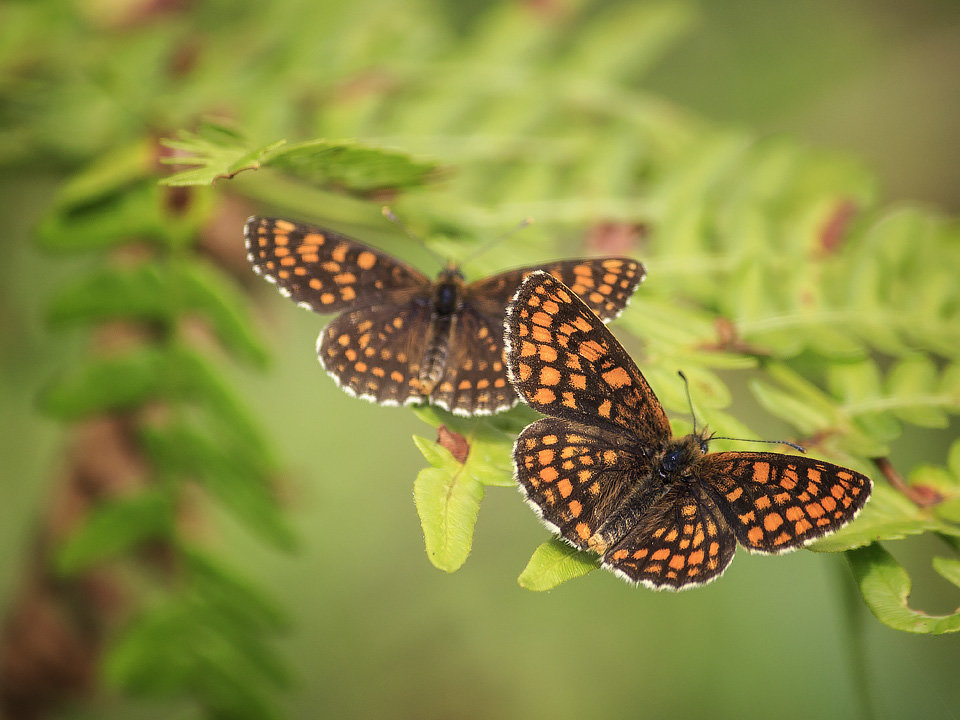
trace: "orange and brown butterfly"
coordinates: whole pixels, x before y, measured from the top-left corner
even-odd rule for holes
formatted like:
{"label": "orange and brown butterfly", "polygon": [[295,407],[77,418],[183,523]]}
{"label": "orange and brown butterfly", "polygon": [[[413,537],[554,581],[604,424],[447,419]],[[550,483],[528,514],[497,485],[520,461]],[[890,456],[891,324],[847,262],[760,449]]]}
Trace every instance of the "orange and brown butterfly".
{"label": "orange and brown butterfly", "polygon": [[700,433],[674,439],[664,410],[630,356],[594,313],[572,290],[546,273],[533,273],[523,282],[508,308],[505,326],[508,372],[519,396],[546,417],[524,428],[514,446],[516,476],[528,502],[552,531],[579,549],[599,554],[602,565],[628,581],[657,589],[682,589],[701,585],[718,578],[732,560],[738,542],[752,552],[776,554],[799,548],[849,523],[866,503],[871,491],[871,479],[855,471],[808,457],[766,452],[707,452],[709,437]]}
{"label": "orange and brown butterfly", "polygon": [[514,406],[518,399],[506,377],[502,326],[507,305],[523,278],[535,270],[544,269],[580,291],[592,309],[607,321],[622,311],[646,273],[641,263],[621,257],[563,260],[535,267],[515,269],[469,283],[454,264],[442,270],[434,281],[404,262],[342,234],[309,225],[268,217],[251,217],[245,225],[246,246],[253,269],[299,305],[318,313],[339,313],[320,333],[316,349],[323,367],[347,393],[385,405],[413,404],[427,401],[460,415],[489,414]]}

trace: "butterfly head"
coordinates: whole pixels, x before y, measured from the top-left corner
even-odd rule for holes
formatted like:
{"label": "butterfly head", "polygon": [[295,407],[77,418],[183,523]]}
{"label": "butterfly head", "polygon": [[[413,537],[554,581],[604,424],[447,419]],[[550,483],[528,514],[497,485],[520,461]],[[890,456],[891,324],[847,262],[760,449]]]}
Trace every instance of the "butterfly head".
{"label": "butterfly head", "polygon": [[446,264],[443,270],[441,270],[437,278],[437,284],[450,283],[463,283],[465,278],[460,268],[459,264],[452,260],[446,262]]}
{"label": "butterfly head", "polygon": [[440,273],[434,285],[433,298],[433,310],[436,315],[443,317],[447,317],[453,314],[460,305],[464,283],[464,276],[455,264],[449,263],[447,267]]}
{"label": "butterfly head", "polygon": [[673,441],[666,447],[656,463],[656,473],[664,480],[686,478],[689,470],[707,450],[708,438],[701,434],[692,434]]}

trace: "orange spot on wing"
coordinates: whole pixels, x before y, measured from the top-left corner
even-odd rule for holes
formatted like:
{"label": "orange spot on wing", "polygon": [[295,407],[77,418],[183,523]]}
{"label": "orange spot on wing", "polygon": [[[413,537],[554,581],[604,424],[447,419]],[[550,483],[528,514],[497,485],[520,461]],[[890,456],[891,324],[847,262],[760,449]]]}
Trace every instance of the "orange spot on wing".
{"label": "orange spot on wing", "polygon": [[769,477],[770,467],[769,463],[763,462],[755,462],[753,468],[752,480],[757,483],[766,483]]}
{"label": "orange spot on wing", "polygon": [[551,345],[540,345],[538,349],[540,359],[544,362],[551,363],[557,361],[557,352]]}
{"label": "orange spot on wing", "polygon": [[554,386],[560,382],[561,376],[559,371],[553,367],[548,365],[541,368],[540,375],[540,381],[543,385]]}
{"label": "orange spot on wing", "polygon": [[629,375],[625,369],[621,367],[616,367],[602,375],[604,379],[612,388],[617,388],[631,385],[632,381]]}
{"label": "orange spot on wing", "polygon": [[764,516],[763,521],[764,528],[769,532],[773,532],[783,524],[783,519],[777,512],[770,512]]}
{"label": "orange spot on wing", "polygon": [[541,480],[545,482],[552,482],[556,480],[559,475],[558,471],[552,466],[548,466],[541,469],[538,474]]}
{"label": "orange spot on wing", "polygon": [[533,402],[545,405],[552,403],[556,400],[556,396],[554,392],[548,388],[544,387],[541,387],[530,397]]}

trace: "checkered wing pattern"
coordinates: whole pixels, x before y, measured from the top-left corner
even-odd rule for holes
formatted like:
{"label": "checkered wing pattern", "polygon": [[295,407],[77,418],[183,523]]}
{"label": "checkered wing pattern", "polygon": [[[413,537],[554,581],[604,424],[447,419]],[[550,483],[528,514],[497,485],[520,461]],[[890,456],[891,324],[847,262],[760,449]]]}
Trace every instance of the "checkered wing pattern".
{"label": "checkered wing pattern", "polygon": [[341,234],[316,227],[273,218],[251,217],[244,228],[248,258],[256,272],[277,286],[280,292],[302,306],[319,313],[330,313],[388,304],[401,305],[416,297],[429,298],[431,281],[412,267],[382,252]]}
{"label": "checkered wing pattern", "polygon": [[549,417],[529,425],[519,435],[514,448],[514,460],[517,478],[527,501],[548,527],[573,545],[583,550],[592,549],[589,542],[637,482],[637,475],[643,472],[644,461],[623,448],[616,435],[602,428]]}
{"label": "checkered wing pattern", "polygon": [[508,371],[516,392],[535,409],[545,414],[591,424],[606,424],[627,432],[648,445],[662,445],[671,435],[669,423],[662,407],[632,359],[595,313],[571,290],[546,272],[534,272],[525,280],[508,307],[505,327]]}
{"label": "checkered wing pattern", "polygon": [[712,497],[696,484],[678,483],[669,488],[666,493],[649,504],[628,534],[604,553],[601,563],[628,581],[643,584],[654,589],[679,589],[701,585],[719,577],[732,560],[736,549],[736,541],[719,507]]}
{"label": "checkered wing pattern", "polygon": [[491,315],[501,315],[523,280],[535,271],[545,271],[568,286],[605,322],[616,317],[625,308],[636,289],[645,277],[645,270],[642,264],[630,258],[616,257],[565,260],[552,263],[515,269],[473,282],[466,288],[467,300],[481,311]]}
{"label": "checkered wing pattern", "polygon": [[321,333],[318,343],[317,352],[322,365],[338,384],[349,393],[385,405],[398,405],[426,400],[419,373],[431,325],[431,310],[429,304],[422,302],[412,302],[400,307],[387,306],[363,309],[345,313],[334,319]]}
{"label": "checkered wing pattern", "polygon": [[779,553],[798,548],[851,522],[868,499],[872,482],[860,473],[812,458],[772,453],[731,452],[704,454],[708,439],[697,434],[673,440],[663,410],[634,363],[596,315],[573,292],[547,273],[532,273],[523,283],[508,308],[505,329],[509,375],[520,397],[548,416],[522,430],[514,447],[516,474],[522,492],[550,529],[575,546],[599,554],[603,565],[625,579],[657,589],[680,589],[701,585],[718,577],[731,562],[738,542],[754,553]]}
{"label": "checkered wing pattern", "polygon": [[704,455],[694,468],[704,486],[713,488],[721,508],[739,542],[752,552],[776,554],[799,548],[846,525],[858,514],[870,495],[872,484],[869,478],[855,471],[812,458],[774,453],[726,452]]}
{"label": "checkered wing pattern", "polygon": [[480,314],[469,308],[465,308],[457,312],[449,340],[448,354],[443,374],[430,396],[431,402],[458,415],[490,414],[509,408],[517,402],[517,396],[507,379],[503,353],[502,317],[492,318]]}

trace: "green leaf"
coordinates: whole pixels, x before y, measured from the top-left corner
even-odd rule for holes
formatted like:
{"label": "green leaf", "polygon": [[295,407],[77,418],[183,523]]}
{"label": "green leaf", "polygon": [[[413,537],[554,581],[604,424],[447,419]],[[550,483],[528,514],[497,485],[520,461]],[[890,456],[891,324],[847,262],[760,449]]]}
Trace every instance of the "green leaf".
{"label": "green leaf", "polygon": [[104,662],[104,675],[108,685],[151,697],[168,698],[194,695],[213,717],[248,719],[281,717],[268,696],[269,688],[284,683],[286,675],[274,653],[260,638],[257,630],[225,623],[220,606],[201,595],[184,594],[157,605],[125,630],[111,645]]}
{"label": "green leaf", "polygon": [[260,631],[282,630],[289,627],[289,621],[281,606],[244,577],[218,559],[195,549],[183,547],[183,557],[194,591],[200,595],[222,615],[228,615],[236,625]]}
{"label": "green leaf", "polygon": [[157,489],[149,489],[133,497],[114,500],[96,507],[82,525],[66,539],[57,552],[56,564],[61,572],[70,574],[82,571],[92,566],[125,553],[145,541],[166,535],[172,531],[174,519],[174,509],[168,494]]}
{"label": "green leaf", "polygon": [[960,560],[954,558],[934,557],[932,561],[934,569],[943,577],[954,585],[960,587]]}
{"label": "green leaf", "polygon": [[436,175],[437,169],[432,163],[417,161],[401,152],[365,145],[351,140],[341,141],[314,140],[289,146],[271,158],[267,165],[310,183],[323,186],[332,186],[359,193],[410,188],[426,184]]}
{"label": "green leaf", "polygon": [[185,423],[161,428],[144,430],[141,437],[146,450],[157,469],[179,479],[191,479],[224,504],[227,510],[254,532],[279,549],[290,551],[296,547],[296,539],[277,503],[270,481],[273,474],[272,459],[237,438],[215,434],[207,428],[193,427]]}
{"label": "green leaf", "polygon": [[132,408],[145,402],[160,393],[170,358],[163,353],[153,349],[141,349],[117,358],[92,360],[72,370],[69,374],[65,374],[45,389],[40,398],[41,405],[45,411],[60,419],[72,420],[101,412]]}
{"label": "green leaf", "polygon": [[196,132],[181,131],[175,140],[166,139],[161,141],[163,145],[178,153],[163,160],[167,164],[200,166],[195,169],[182,171],[163,179],[162,184],[173,186],[208,185],[215,183],[218,179],[231,178],[241,171],[258,169],[285,144],[284,140],[253,148],[249,147],[242,135],[225,126],[205,121]]}
{"label": "green leaf", "polygon": [[263,367],[267,364],[268,354],[252,328],[253,324],[249,315],[240,310],[247,303],[237,288],[227,280],[224,274],[201,262],[192,262],[179,268],[185,307],[201,315],[219,340],[232,354],[258,367]]}
{"label": "green leaf", "polygon": [[[866,547],[848,552],[847,556],[863,597],[871,611],[880,621],[892,628],[911,633],[936,635],[960,630],[960,610],[953,614],[944,616],[934,616],[912,609],[908,604],[911,587],[909,575],[883,547],[875,543]],[[957,569],[953,563],[940,561],[938,571],[945,570],[947,578],[952,580]]]}
{"label": "green leaf", "polygon": [[180,154],[165,160],[168,164],[195,165],[200,167],[177,173],[163,180],[163,184],[176,186],[213,184],[220,179],[231,178],[241,171],[271,167],[313,185],[333,187],[356,193],[366,193],[419,186],[431,180],[437,168],[433,163],[416,161],[404,153],[362,144],[351,140],[331,141],[320,139],[289,145],[283,140],[259,147],[250,147],[241,135],[225,127],[207,123],[197,133],[181,132],[176,140],[164,140],[164,144]]}
{"label": "green leaf", "polygon": [[132,269],[122,269],[111,267],[100,268],[92,271],[82,278],[60,290],[49,303],[47,315],[53,323],[64,324],[98,322],[119,318],[133,318],[147,320],[172,322],[180,310],[178,294],[175,281],[168,269],[155,264],[144,264]]}
{"label": "green leaf", "polygon": [[424,535],[428,557],[435,567],[448,572],[453,572],[460,568],[466,560],[472,546],[473,529],[479,512],[479,506],[484,494],[484,486],[464,472],[463,467],[450,456],[449,461],[444,467],[423,468],[415,479],[414,496]]}
{"label": "green leaf", "polygon": [[518,579],[518,583],[526,589],[533,591],[544,591],[552,589],[562,583],[585,575],[599,567],[599,562],[596,555],[580,551],[559,539],[555,538],[540,545],[534,552]]}

